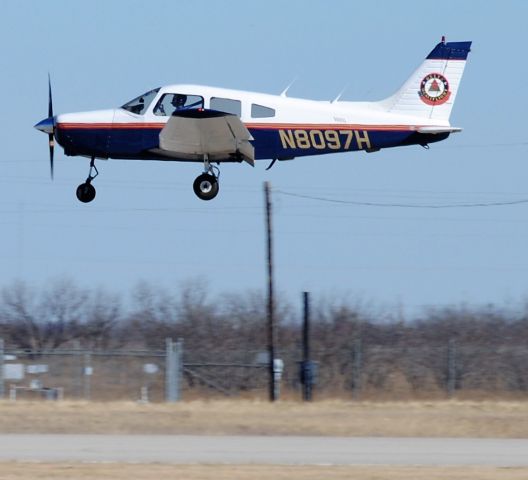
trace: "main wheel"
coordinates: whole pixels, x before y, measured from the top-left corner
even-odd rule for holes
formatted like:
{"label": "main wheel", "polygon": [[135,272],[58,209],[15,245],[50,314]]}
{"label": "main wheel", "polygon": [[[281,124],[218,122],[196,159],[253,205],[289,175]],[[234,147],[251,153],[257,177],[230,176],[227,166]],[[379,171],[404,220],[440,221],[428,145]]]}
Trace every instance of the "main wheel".
{"label": "main wheel", "polygon": [[217,196],[219,189],[218,179],[214,176],[209,174],[203,174],[198,176],[195,180],[193,184],[193,188],[194,192],[200,199],[205,200],[211,200]]}
{"label": "main wheel", "polygon": [[78,186],[76,191],[76,195],[78,200],[84,203],[88,203],[94,200],[96,193],[95,189],[91,183],[83,183]]}

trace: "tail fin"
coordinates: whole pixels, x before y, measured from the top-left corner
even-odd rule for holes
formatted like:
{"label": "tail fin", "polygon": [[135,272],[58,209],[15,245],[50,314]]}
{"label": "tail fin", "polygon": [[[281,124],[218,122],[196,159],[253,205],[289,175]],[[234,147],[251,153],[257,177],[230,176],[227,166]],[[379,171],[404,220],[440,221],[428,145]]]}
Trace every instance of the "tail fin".
{"label": "tail fin", "polygon": [[463,73],[470,48],[472,42],[452,42],[446,43],[444,36],[441,42],[437,44],[422,64],[395,94],[381,102],[384,108],[389,112],[399,114],[409,115],[438,120],[448,121]]}

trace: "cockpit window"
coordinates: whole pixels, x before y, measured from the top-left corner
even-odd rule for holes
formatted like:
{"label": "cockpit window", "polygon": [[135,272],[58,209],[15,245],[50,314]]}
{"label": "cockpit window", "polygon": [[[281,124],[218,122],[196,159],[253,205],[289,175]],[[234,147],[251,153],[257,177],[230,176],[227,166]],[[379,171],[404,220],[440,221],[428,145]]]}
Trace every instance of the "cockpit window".
{"label": "cockpit window", "polygon": [[162,96],[154,108],[153,113],[159,116],[172,116],[176,111],[195,109],[203,108],[204,104],[204,99],[202,96],[173,93],[167,93]]}
{"label": "cockpit window", "polygon": [[121,108],[136,114],[142,115],[146,110],[157,94],[161,88],[156,88],[124,104]]}

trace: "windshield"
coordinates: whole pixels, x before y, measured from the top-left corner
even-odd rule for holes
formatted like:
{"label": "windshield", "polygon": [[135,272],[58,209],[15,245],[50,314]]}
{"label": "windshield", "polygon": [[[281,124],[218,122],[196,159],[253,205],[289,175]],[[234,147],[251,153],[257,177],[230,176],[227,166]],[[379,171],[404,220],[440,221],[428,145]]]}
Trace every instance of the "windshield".
{"label": "windshield", "polygon": [[124,104],[121,108],[136,114],[140,115],[144,113],[150,104],[157,94],[161,88],[156,88],[139,96],[128,102]]}

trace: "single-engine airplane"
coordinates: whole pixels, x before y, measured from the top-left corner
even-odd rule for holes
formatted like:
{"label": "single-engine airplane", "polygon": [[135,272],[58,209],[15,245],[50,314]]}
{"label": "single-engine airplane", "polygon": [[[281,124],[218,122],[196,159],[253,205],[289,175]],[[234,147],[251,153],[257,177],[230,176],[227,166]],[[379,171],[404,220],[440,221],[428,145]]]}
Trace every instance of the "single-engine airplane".
{"label": "single-engine airplane", "polygon": [[48,78],[49,95],[48,117],[34,126],[49,135],[50,165],[52,178],[55,138],[68,156],[84,156],[90,158],[90,169],[86,181],[77,187],[76,196],[83,203],[91,202],[97,195],[92,182],[98,174],[95,159],[125,159],[203,162],[204,170],[194,181],[193,190],[201,200],[212,200],[218,193],[219,164],[223,162],[246,162],[253,166],[255,160],[272,159],[269,169],[276,161],[289,160],[303,156],[362,150],[373,153],[383,148],[412,145],[427,147],[431,143],[440,141],[462,129],[450,126],[449,119],[472,42],[446,42],[444,36],[420,66],[395,94],[384,100],[372,102],[328,101],[317,101],[287,97],[285,90],[281,95],[274,95],[195,85],[174,85],[153,89],[115,109],[53,115],[51,83]]}

